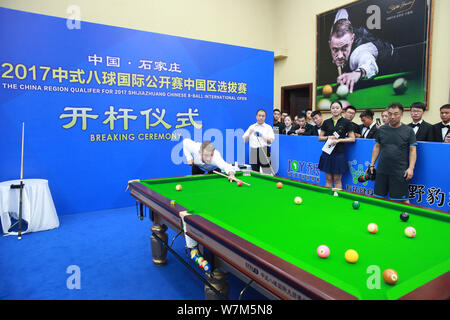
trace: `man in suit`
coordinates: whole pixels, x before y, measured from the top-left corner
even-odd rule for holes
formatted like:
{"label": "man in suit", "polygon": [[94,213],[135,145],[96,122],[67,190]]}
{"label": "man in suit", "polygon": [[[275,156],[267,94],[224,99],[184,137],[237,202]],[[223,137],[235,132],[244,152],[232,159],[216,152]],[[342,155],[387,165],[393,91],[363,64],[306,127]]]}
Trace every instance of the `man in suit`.
{"label": "man in suit", "polygon": [[308,123],[307,124],[306,115],[304,114],[300,114],[297,118],[296,123],[298,127],[296,128],[295,133],[297,135],[312,135],[311,132],[313,126]]}
{"label": "man in suit", "polygon": [[445,142],[449,140],[445,138],[450,134],[450,104],[445,104],[447,105],[443,105],[440,109],[440,115],[442,122],[436,123],[433,127],[434,141],[437,142]]}
{"label": "man in suit", "polygon": [[434,141],[433,132],[433,126],[422,119],[424,113],[426,109],[425,104],[420,102],[416,102],[411,105],[411,114],[412,122],[407,125],[412,127],[416,136],[416,141]]}
{"label": "man in suit", "polygon": [[321,131],[322,126],[324,121],[321,112],[318,110],[312,112],[311,116],[315,124],[315,126],[311,126],[309,132],[308,131],[307,135],[315,136],[319,136]]}
{"label": "man in suit", "polygon": [[362,124],[360,128],[361,135],[360,138],[370,139],[374,139],[376,135],[378,129],[375,122],[373,120],[374,113],[370,110],[364,110],[360,115],[360,117]]}

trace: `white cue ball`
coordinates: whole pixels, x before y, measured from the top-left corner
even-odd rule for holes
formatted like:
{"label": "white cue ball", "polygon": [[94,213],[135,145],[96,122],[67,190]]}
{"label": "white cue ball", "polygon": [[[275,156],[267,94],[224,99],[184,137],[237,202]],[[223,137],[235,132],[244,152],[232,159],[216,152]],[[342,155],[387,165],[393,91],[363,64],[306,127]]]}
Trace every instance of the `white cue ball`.
{"label": "white cue ball", "polygon": [[346,85],[342,84],[341,86],[340,84],[336,91],[336,94],[341,98],[346,98],[349,92],[349,88]]}
{"label": "white cue ball", "polygon": [[331,101],[328,99],[321,99],[318,103],[317,105],[319,110],[330,110],[331,105]]}
{"label": "white cue ball", "polygon": [[336,94],[341,98],[344,98],[348,95],[349,91],[349,89],[346,85],[343,84],[341,85],[337,88]]}
{"label": "white cue ball", "polygon": [[301,204],[302,202],[302,198],[298,196],[296,198],[295,196],[294,202],[297,204]]}

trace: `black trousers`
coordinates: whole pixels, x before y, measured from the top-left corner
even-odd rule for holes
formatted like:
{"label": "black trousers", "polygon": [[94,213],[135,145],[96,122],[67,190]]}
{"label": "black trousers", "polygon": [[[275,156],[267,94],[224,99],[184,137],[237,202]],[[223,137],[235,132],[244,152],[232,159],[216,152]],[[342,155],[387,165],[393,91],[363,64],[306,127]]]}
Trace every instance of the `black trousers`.
{"label": "black trousers", "polygon": [[[259,172],[261,167],[265,168],[269,168],[270,166],[271,161],[270,156],[270,147],[263,147],[261,148],[250,148],[250,161],[251,167],[253,171]],[[264,152],[267,156],[267,160],[265,154],[264,156]]]}
{"label": "black trousers", "polygon": [[[205,174],[205,171],[203,170],[198,166],[194,164],[193,166],[192,164],[192,175],[196,175]],[[211,171],[207,172],[207,174],[213,174],[213,173],[212,169]]]}

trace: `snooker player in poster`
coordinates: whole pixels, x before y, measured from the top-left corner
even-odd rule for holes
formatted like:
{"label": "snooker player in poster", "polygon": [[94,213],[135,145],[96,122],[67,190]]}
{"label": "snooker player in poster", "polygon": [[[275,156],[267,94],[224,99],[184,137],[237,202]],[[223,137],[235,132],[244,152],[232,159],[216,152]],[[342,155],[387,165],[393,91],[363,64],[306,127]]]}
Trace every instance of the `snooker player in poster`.
{"label": "snooker player in poster", "polygon": [[362,0],[317,16],[317,93],[318,109],[327,110],[330,101],[338,99],[342,101],[344,106],[350,104],[359,109],[374,108],[384,108],[394,101],[409,105],[414,101],[426,101],[425,91],[427,79],[429,39],[428,34],[428,24],[430,9],[426,0],[401,1],[397,0]]}

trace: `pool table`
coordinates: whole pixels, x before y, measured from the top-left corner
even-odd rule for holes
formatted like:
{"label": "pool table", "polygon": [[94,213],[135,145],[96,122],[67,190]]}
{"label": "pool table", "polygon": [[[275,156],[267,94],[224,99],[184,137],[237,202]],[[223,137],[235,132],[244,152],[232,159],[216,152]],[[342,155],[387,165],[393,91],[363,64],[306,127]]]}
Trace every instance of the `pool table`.
{"label": "pool table", "polygon": [[[333,93],[329,98],[325,97],[322,92],[323,86],[318,86],[317,89],[316,101],[318,106],[319,101],[326,98],[331,101],[338,100],[343,100],[347,101],[357,109],[363,109],[374,108],[383,109],[388,107],[391,103],[396,102],[400,103],[407,109],[413,102],[422,101],[426,101],[424,94],[425,90],[425,85],[423,79],[410,72],[403,72],[405,73],[392,74],[376,77],[373,79],[364,81],[355,86],[354,91],[345,98],[342,99],[336,95],[338,84],[336,83],[329,84],[333,87]],[[393,89],[393,82],[400,77],[404,77],[407,81],[408,89],[404,94],[396,94]]]}
{"label": "pool table", "polygon": [[[167,226],[177,232],[182,232],[198,242],[199,246],[212,265],[212,270],[232,272],[245,281],[251,280],[252,285],[270,298],[297,299],[450,299],[450,215],[445,212],[435,211],[319,186],[282,178],[250,172],[237,174],[238,178],[249,184],[240,187],[217,174],[142,180],[129,183],[130,193],[141,207],[137,214],[142,217],[142,206],[150,208],[150,217],[153,222],[152,231],[167,242]],[[166,261],[167,251],[152,238],[153,263],[163,265]],[[382,274],[385,269],[394,269],[400,278],[394,286],[383,282]],[[359,258],[356,263],[348,263],[343,256],[348,248],[358,251]],[[331,252],[328,258],[319,258],[317,248],[321,245],[327,245]],[[407,226],[413,226],[418,232],[414,238],[406,237],[404,231]],[[376,223],[380,229],[374,235],[368,232],[368,223]],[[409,213],[409,220],[405,223],[399,218],[402,212]],[[296,204],[293,199],[299,195],[302,199],[302,204]],[[359,201],[360,209],[353,209],[353,201]],[[175,190],[178,184],[182,185],[182,191]],[[277,182],[282,182],[282,188],[277,188]]]}

